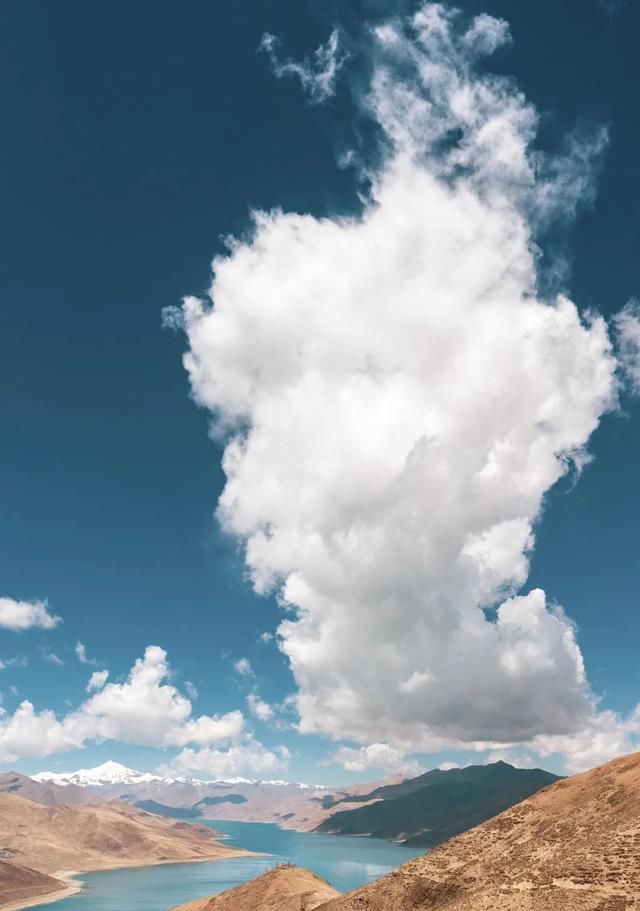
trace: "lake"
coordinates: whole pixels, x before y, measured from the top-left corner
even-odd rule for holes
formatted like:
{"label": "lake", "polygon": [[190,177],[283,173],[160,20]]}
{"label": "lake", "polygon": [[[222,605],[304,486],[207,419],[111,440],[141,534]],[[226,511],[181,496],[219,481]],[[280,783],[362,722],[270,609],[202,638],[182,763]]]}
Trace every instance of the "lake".
{"label": "lake", "polygon": [[198,820],[228,835],[225,843],[259,852],[269,852],[269,857],[242,857],[226,860],[189,864],[170,864],[143,868],[107,871],[83,874],[78,877],[86,885],[83,892],[61,901],[38,906],[40,911],[46,907],[56,911],[163,911],[183,902],[220,892],[242,883],[266,871],[277,863],[290,862],[310,869],[340,891],[347,891],[378,877],[425,850],[404,848],[380,839],[303,833],[280,828],[272,824],[214,820],[210,821]]}

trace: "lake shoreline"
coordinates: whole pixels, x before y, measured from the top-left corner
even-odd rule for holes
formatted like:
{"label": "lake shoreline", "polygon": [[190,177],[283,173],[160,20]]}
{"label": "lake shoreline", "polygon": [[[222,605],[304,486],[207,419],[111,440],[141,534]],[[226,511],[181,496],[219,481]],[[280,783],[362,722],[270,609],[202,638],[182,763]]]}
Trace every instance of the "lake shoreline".
{"label": "lake shoreline", "polygon": [[0,904],[0,911],[20,911],[41,905],[53,903],[83,892],[84,883],[74,878],[86,874],[131,869],[137,869],[184,864],[207,863],[217,861],[222,861],[239,857],[268,856],[264,853],[256,852],[240,848],[228,848],[229,853],[222,857],[218,856],[173,860],[164,860],[147,863],[127,863],[84,870],[64,871],[49,874],[53,878],[63,883],[66,887],[5,904]]}

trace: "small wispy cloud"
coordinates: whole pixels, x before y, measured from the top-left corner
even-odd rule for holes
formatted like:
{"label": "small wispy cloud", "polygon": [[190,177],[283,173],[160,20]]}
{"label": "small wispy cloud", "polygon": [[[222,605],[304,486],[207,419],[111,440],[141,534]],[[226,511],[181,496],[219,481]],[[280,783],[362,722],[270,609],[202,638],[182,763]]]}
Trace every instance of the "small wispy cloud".
{"label": "small wispy cloud", "polygon": [[100,671],[95,671],[91,676],[86,687],[86,691],[88,692],[100,690],[105,685],[109,675],[109,670],[102,670]]}
{"label": "small wispy cloud", "polygon": [[255,674],[250,662],[246,657],[242,657],[234,663],[234,670],[242,677],[249,679],[255,678]]}
{"label": "small wispy cloud", "polygon": [[614,322],[618,345],[618,359],[621,371],[629,389],[636,395],[640,394],[640,301],[633,299],[614,317]]}
{"label": "small wispy cloud", "polygon": [[97,663],[96,658],[89,658],[87,654],[86,647],[81,641],[77,641],[75,647],[75,653],[80,663],[87,665],[96,665]]}
{"label": "small wispy cloud", "polygon": [[60,667],[65,665],[64,660],[60,658],[57,654],[53,653],[45,652],[43,655],[44,660],[56,666]]}
{"label": "small wispy cloud", "polygon": [[274,714],[274,710],[272,706],[263,700],[254,691],[247,696],[247,704],[251,715],[260,721],[265,722],[271,719]]}
{"label": "small wispy cloud", "polygon": [[0,659],[0,671],[10,668],[22,668],[27,666],[28,662],[26,656],[19,654],[10,658]]}
{"label": "small wispy cloud", "polygon": [[277,78],[291,76],[298,79],[312,103],[323,103],[335,94],[336,84],[339,73],[350,56],[346,51],[342,51],[339,31],[334,29],[326,43],[319,46],[312,55],[298,62],[290,58],[282,59],[279,55],[280,40],[271,33],[264,33],[258,49],[267,54],[274,74]]}

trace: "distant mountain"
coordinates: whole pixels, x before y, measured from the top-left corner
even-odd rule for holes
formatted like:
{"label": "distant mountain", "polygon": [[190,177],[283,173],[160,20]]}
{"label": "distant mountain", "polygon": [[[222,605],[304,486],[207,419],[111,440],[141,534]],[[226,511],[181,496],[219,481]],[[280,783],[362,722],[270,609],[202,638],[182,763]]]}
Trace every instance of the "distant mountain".
{"label": "distant mountain", "polygon": [[319,832],[347,835],[366,835],[396,840],[408,845],[436,845],[489,819],[557,780],[558,776],[539,769],[517,769],[503,761],[492,764],[445,771],[435,770],[401,783],[378,788],[352,801],[352,805],[360,800],[376,801],[363,806],[334,812],[315,828]]}
{"label": "distant mountain", "polygon": [[36,782],[49,781],[63,786],[70,784],[83,787],[100,787],[106,784],[124,784],[147,783],[153,781],[163,781],[161,777],[148,772],[142,773],[124,766],[116,762],[108,761],[99,766],[91,769],[80,769],[74,772],[65,772],[59,773],[48,771],[41,772],[32,776]]}
{"label": "distant mountain", "polygon": [[202,818],[207,808],[225,803],[236,805],[246,803],[248,799],[240,794],[232,793],[214,797],[206,797],[192,806],[182,807],[165,805],[154,800],[137,800],[131,801],[136,808],[162,816],[181,819],[193,819]]}
{"label": "distant mountain", "polygon": [[61,785],[48,781],[41,782],[15,772],[0,773],[0,793],[13,794],[47,806],[57,806],[61,805],[70,806],[93,805],[99,804],[102,800],[96,794],[84,788],[73,785]]}
{"label": "distant mountain", "polygon": [[325,818],[332,807],[339,804],[341,809],[350,808],[352,799],[361,802],[360,795],[385,784],[396,783],[403,779],[398,778],[346,788],[327,788],[321,785],[277,780],[254,780],[238,777],[211,781],[182,777],[170,778],[129,768],[113,761],[94,768],[61,773],[49,771],[39,773],[33,777],[40,784],[55,784],[62,788],[81,787],[105,800],[117,799],[161,815],[193,820],[199,816],[209,819],[237,819],[254,822],[274,822],[292,828],[311,830]]}
{"label": "distant mountain", "polygon": [[219,785],[246,785],[261,784],[277,787],[316,790],[325,790],[324,786],[312,784],[294,783],[284,780],[262,780],[237,777],[226,779],[205,780],[186,777],[165,777],[148,772],[141,772],[110,760],[94,768],[65,772],[42,771],[33,775],[32,780],[53,782],[62,786],[72,784],[83,787],[101,787],[106,785],[147,784],[154,782],[165,784],[192,784],[198,786],[214,784]]}
{"label": "distant mountain", "polygon": [[640,752],[616,760],[566,780],[560,780],[498,816],[412,860],[378,880],[320,906],[321,911],[417,911],[537,911],[631,911],[640,907]]}

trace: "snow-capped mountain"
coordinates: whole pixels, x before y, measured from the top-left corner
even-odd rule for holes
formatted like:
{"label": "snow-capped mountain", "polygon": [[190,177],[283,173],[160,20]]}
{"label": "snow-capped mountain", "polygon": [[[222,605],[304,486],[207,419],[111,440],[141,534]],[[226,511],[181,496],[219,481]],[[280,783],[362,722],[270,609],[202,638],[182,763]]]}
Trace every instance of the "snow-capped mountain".
{"label": "snow-capped mountain", "polygon": [[209,781],[193,778],[167,778],[148,772],[141,772],[113,761],[108,761],[94,768],[65,772],[42,771],[31,776],[36,781],[48,781],[62,786],[71,784],[93,788],[114,785],[150,784],[154,782],[168,785],[177,784],[188,784],[196,786],[213,785],[263,785],[318,790],[324,790],[323,786],[294,783],[283,780],[264,781],[239,777]]}
{"label": "snow-capped mountain", "polygon": [[44,771],[30,776],[37,781],[50,781],[59,785],[73,784],[85,787],[98,787],[114,784],[138,784],[164,781],[161,777],[148,772],[143,773],[112,761],[108,761],[103,764],[91,769],[80,769],[75,771],[58,773],[50,771]]}

